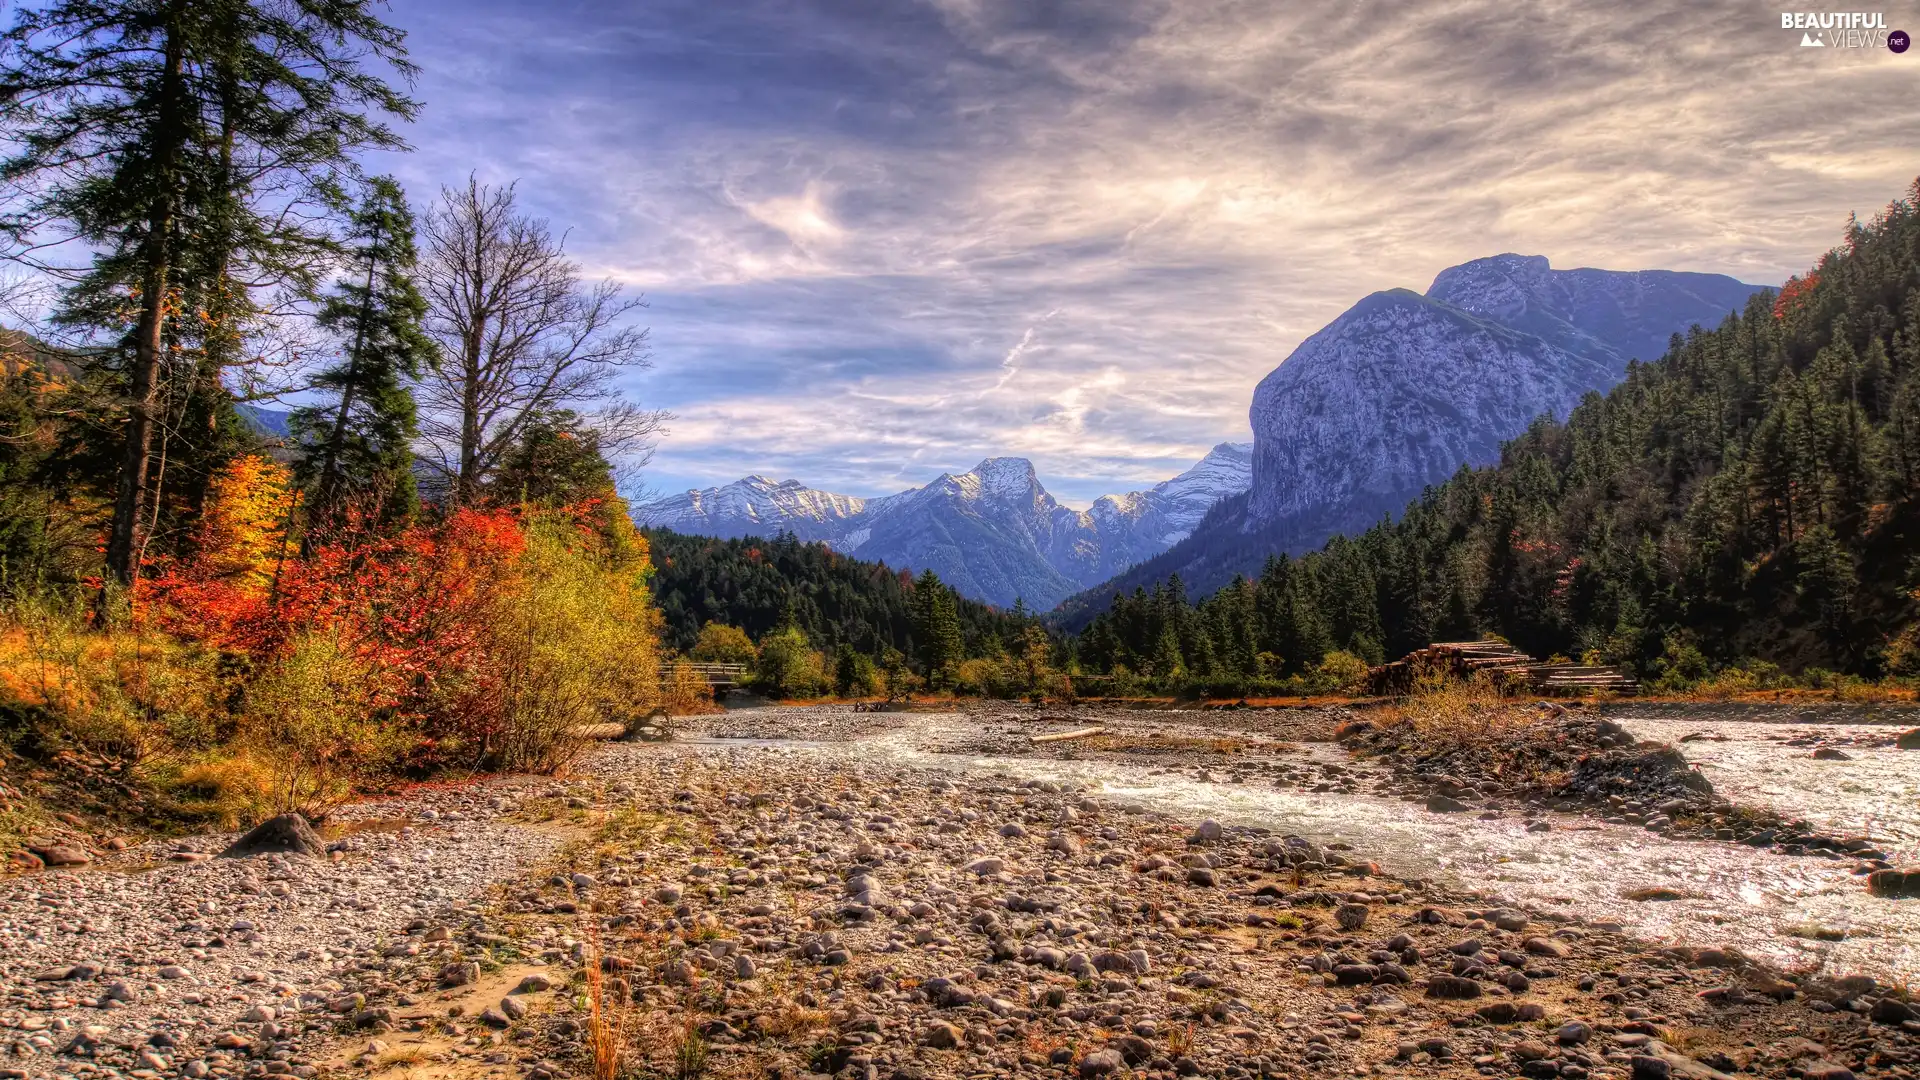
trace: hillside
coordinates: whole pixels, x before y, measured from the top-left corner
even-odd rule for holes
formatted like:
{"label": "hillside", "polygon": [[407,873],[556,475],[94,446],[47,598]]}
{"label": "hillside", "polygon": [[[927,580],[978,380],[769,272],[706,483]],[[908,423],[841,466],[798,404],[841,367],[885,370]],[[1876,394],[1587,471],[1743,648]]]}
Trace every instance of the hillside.
{"label": "hillside", "polygon": [[1850,227],[1841,246],[1776,296],[1762,293],[1715,329],[1695,329],[1655,362],[1631,365],[1619,386],[1583,401],[1563,423],[1542,417],[1502,448],[1498,465],[1461,471],[1410,506],[1398,523],[1383,523],[1294,562],[1271,563],[1257,586],[1228,589],[1192,609],[1163,587],[1117,617],[1096,618],[1087,633],[1111,662],[1147,663],[1171,627],[1193,669],[1248,663],[1261,650],[1295,671],[1335,647],[1378,659],[1425,643],[1499,633],[1534,655],[1596,656],[1650,675],[1754,659],[1795,671],[1920,672],[1915,595],[1920,578],[1920,206],[1920,184],[1871,223]]}
{"label": "hillside", "polygon": [[[875,562],[847,557],[824,545],[802,541],[789,534],[768,540],[754,537],[719,539],[650,528],[643,530],[651,546],[655,569],[650,583],[655,602],[662,615],[667,645],[682,651],[692,648],[703,624],[716,621],[740,628],[757,641],[789,618],[816,644],[831,650],[843,643],[870,657],[890,646],[912,657],[918,653],[911,610],[911,589],[903,572]],[[956,605],[966,656],[994,652],[990,639],[1011,640],[1018,634],[1019,620],[963,598]]]}
{"label": "hillside", "polygon": [[1254,442],[1249,496],[1243,510],[1223,513],[1152,560],[1067,601],[1061,616],[1076,625],[1118,594],[1178,572],[1196,591],[1211,592],[1238,574],[1253,574],[1271,553],[1310,551],[1334,535],[1357,532],[1394,513],[1463,466],[1497,461],[1500,446],[1542,415],[1564,418],[1586,393],[1607,390],[1625,376],[1630,360],[1658,357],[1674,335],[1696,324],[1717,325],[1758,289],[1725,276],[1661,271],[1554,270],[1543,257],[1502,254],[1440,271],[1424,295],[1398,288],[1368,295],[1302,343],[1256,387],[1250,411]]}

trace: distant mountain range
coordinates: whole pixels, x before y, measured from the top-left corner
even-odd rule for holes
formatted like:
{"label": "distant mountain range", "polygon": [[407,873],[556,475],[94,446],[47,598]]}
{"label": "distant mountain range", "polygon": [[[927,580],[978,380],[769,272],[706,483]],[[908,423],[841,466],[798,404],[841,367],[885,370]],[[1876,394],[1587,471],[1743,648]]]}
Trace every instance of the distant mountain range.
{"label": "distant mountain range", "polygon": [[1664,353],[1672,336],[1697,325],[1716,326],[1762,288],[1726,276],[1662,271],[1553,270],[1544,257],[1503,254],[1442,270],[1424,295],[1400,288],[1369,295],[1308,339],[1258,385],[1249,414],[1255,439],[1248,495],[1224,502],[1173,547],[1067,603],[1069,624],[1105,605],[1113,595],[1178,574],[1196,596],[1226,584],[1235,573],[1253,573],[1270,553],[1311,551],[1336,534],[1356,532],[1392,514],[1461,467],[1497,461],[1500,446],[1542,415],[1563,418],[1585,393],[1608,390],[1622,379],[1631,360],[1653,360]]}
{"label": "distant mountain range", "polygon": [[1216,501],[1248,490],[1251,470],[1251,446],[1223,442],[1189,470],[1149,489],[1099,498],[1086,512],[1063,507],[1042,486],[1030,462],[1020,458],[990,458],[964,474],[944,474],[925,486],[872,500],[832,493],[755,475],[720,487],[692,490],[638,506],[633,513],[639,523],[686,533],[724,537],[791,533],[803,540],[825,542],[841,552],[917,571],[931,569],[965,596],[1005,607],[1020,599],[1037,612],[1050,609],[1066,597],[1158,553],[1187,536]]}

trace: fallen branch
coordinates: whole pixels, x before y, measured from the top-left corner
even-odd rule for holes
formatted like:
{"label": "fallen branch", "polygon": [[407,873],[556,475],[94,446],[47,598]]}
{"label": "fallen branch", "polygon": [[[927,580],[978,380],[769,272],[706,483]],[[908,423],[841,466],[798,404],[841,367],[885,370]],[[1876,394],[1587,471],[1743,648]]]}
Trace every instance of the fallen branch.
{"label": "fallen branch", "polygon": [[1036,743],[1048,743],[1083,738],[1101,734],[1105,732],[1105,727],[1096,726],[1071,731],[1042,735],[1033,736],[1031,742]]}

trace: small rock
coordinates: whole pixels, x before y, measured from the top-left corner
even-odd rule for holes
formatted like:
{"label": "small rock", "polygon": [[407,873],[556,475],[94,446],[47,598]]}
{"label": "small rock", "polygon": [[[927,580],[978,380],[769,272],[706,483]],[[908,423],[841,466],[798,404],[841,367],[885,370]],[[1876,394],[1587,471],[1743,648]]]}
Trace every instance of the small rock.
{"label": "small rock", "polygon": [[1558,1028],[1555,1033],[1556,1040],[1563,1045],[1578,1046],[1586,1043],[1592,1038],[1592,1028],[1586,1023],[1579,1021],[1569,1021]]}
{"label": "small rock", "polygon": [[1483,989],[1480,983],[1470,978],[1448,975],[1434,975],[1428,981],[1427,996],[1434,998],[1451,999],[1472,999],[1482,995]]}
{"label": "small rock", "polygon": [[480,973],[478,964],[474,962],[455,962],[442,967],[439,977],[440,986],[449,988],[472,984],[478,981]]}
{"label": "small rock", "polygon": [[1124,1065],[1123,1057],[1117,1050],[1106,1049],[1086,1055],[1078,1064],[1078,1075],[1083,1078],[1104,1077],[1120,1072]]}
{"label": "small rock", "polygon": [[29,847],[30,853],[36,856],[48,867],[81,866],[89,864],[92,860],[91,855],[81,848],[70,845],[51,845]]}
{"label": "small rock", "polygon": [[1223,836],[1223,826],[1215,820],[1207,819],[1200,823],[1189,837],[1189,844],[1204,845],[1218,842]]}
{"label": "small rock", "polygon": [[938,1049],[949,1049],[958,1047],[963,1040],[963,1033],[959,1027],[944,1021],[935,1021],[928,1026],[922,1034],[920,1041],[923,1045]]}
{"label": "small rock", "polygon": [[1427,811],[1439,813],[1457,813],[1470,811],[1472,807],[1457,799],[1436,793],[1429,796],[1426,802]]}

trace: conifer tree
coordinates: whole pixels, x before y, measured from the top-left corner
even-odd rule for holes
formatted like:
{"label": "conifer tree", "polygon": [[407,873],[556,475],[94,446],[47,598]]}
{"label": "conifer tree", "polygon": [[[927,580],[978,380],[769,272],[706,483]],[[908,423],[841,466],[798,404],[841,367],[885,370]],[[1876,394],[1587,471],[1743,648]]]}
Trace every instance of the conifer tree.
{"label": "conifer tree", "polygon": [[119,335],[113,344],[124,373],[127,419],[107,548],[108,570],[124,584],[138,576],[147,508],[154,498],[156,437],[168,380],[205,380],[207,369],[169,370],[170,345],[197,333],[195,319],[222,338],[211,349],[213,374],[232,360],[233,321],[249,303],[241,294],[278,285],[300,292],[309,287],[332,250],[324,219],[341,208],[342,183],[358,150],[404,146],[377,113],[411,119],[418,106],[364,65],[372,59],[411,79],[402,33],[375,17],[373,0],[57,0],[20,7],[1,44],[0,118],[15,152],[0,164],[0,182],[25,193],[3,226],[14,243],[43,245],[72,237],[93,248],[92,266],[67,293],[64,320]]}
{"label": "conifer tree", "polygon": [[316,321],[343,342],[343,359],[318,377],[317,388],[337,396],[331,404],[296,409],[290,425],[304,452],[300,479],[309,491],[309,517],[322,523],[350,501],[364,501],[375,518],[391,522],[408,519],[417,505],[410,446],[417,434],[415,406],[408,384],[432,358],[432,345],[420,327],[427,305],[410,277],[415,261],[413,219],[400,186],[388,177],[369,180],[363,200],[350,219],[349,273],[326,299]]}
{"label": "conifer tree", "polygon": [[913,604],[916,643],[930,685],[942,686],[950,681],[952,669],[962,658],[964,645],[953,594],[931,569],[922,572],[914,583]]}

